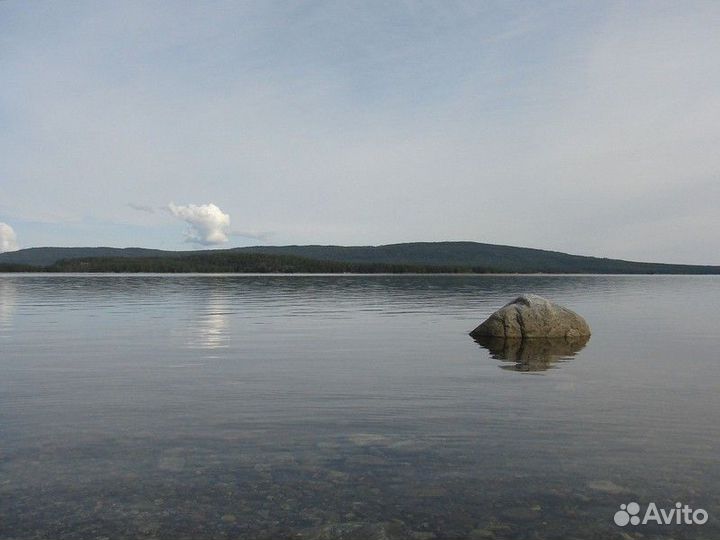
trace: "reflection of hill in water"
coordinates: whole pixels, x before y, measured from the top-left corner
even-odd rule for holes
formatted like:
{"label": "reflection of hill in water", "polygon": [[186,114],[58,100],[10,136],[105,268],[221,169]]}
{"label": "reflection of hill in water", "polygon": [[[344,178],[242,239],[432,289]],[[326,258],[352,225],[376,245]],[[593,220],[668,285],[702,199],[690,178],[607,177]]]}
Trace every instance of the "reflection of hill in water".
{"label": "reflection of hill in water", "polygon": [[529,339],[490,337],[479,337],[474,340],[490,352],[492,358],[515,364],[499,366],[503,369],[528,372],[543,371],[551,368],[557,363],[575,356],[588,342],[589,336],[569,338],[533,338]]}

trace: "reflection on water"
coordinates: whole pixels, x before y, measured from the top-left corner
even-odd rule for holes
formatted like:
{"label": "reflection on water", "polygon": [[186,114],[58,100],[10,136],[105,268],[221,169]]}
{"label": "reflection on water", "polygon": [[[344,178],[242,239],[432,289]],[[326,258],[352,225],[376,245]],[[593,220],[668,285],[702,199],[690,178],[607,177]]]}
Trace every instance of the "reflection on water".
{"label": "reflection on water", "polygon": [[491,354],[492,358],[514,364],[499,366],[503,369],[512,371],[529,372],[545,371],[553,367],[558,363],[570,359],[583,349],[589,340],[589,336],[580,336],[569,338],[508,338],[484,336],[479,336],[474,338],[477,343],[488,350]]}
{"label": "reflection on water", "polygon": [[14,282],[11,280],[5,280],[0,278],[0,333],[2,333],[4,327],[8,327],[12,324],[12,319],[15,308],[16,296],[16,288]]}
{"label": "reflection on water", "polygon": [[[0,539],[188,539],[297,540],[624,539],[631,538],[691,540],[720,538],[720,527],[712,510],[720,507],[720,362],[716,361],[720,334],[720,280],[716,277],[642,276],[292,276],[0,275]],[[544,342],[489,344],[481,348],[466,335],[501,302],[529,290],[563,304],[585,316],[595,332],[590,342],[559,347]],[[670,509],[677,500],[710,511],[711,520],[702,527],[616,527],[611,520],[621,503],[654,501]],[[497,369],[496,357],[513,369],[543,369],[573,355],[573,359],[539,377],[516,376]]]}
{"label": "reflection on water", "polygon": [[228,307],[221,291],[213,290],[209,294],[205,305],[201,305],[197,318],[191,321],[191,328],[188,329],[188,335],[194,340],[190,344],[201,348],[210,349],[214,349],[227,348],[229,339],[228,332],[229,321],[228,323]]}

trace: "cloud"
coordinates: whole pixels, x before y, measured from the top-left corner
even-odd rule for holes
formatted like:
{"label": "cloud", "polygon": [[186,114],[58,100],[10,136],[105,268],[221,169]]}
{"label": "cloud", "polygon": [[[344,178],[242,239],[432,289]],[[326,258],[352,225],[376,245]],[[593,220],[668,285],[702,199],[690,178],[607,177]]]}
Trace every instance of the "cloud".
{"label": "cloud", "polygon": [[5,252],[18,250],[17,237],[15,232],[11,226],[5,223],[0,222],[0,253]]}
{"label": "cloud", "polygon": [[203,245],[219,245],[228,241],[228,231],[230,224],[230,216],[222,211],[219,207],[212,203],[201,205],[190,204],[186,206],[178,206],[171,202],[168,206],[168,210],[176,217],[184,221],[189,225],[189,229],[186,235],[186,242],[195,243]]}
{"label": "cloud", "polygon": [[128,205],[127,206],[135,210],[147,213],[153,214],[155,213],[155,209],[151,206],[132,203],[128,203]]}
{"label": "cloud", "polygon": [[231,230],[228,234],[233,237],[237,237],[265,242],[270,240],[273,235],[273,233],[269,231],[261,231],[239,230]]}

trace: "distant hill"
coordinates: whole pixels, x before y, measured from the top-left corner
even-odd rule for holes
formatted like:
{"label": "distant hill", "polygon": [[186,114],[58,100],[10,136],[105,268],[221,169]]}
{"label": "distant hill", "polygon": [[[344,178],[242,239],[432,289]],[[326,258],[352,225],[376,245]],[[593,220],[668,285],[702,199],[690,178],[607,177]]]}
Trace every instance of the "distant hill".
{"label": "distant hill", "polygon": [[172,255],[186,252],[177,252],[140,248],[85,247],[40,247],[24,249],[12,252],[0,253],[0,264],[15,264],[37,266],[49,266],[62,259],[71,259],[95,257],[146,257]]}
{"label": "distant hill", "polygon": [[[423,265],[367,263],[315,260],[297,256],[229,251],[224,250],[176,255],[137,257],[96,257],[59,260],[52,265],[41,267],[29,267],[48,272],[70,272],[135,273],[139,272],[156,273],[433,273],[442,272],[446,273],[465,272],[464,268],[443,267]],[[26,268],[14,271],[28,271]]]}
{"label": "distant hill", "polygon": [[360,247],[324,246],[319,245],[239,248],[235,250],[258,253],[295,255],[315,259],[334,261],[435,265],[459,267],[484,271],[519,273],[627,273],[647,274],[651,273],[674,274],[720,274],[720,266],[702,266],[636,262],[612,259],[572,255],[560,252],[473,242],[420,242]]}
{"label": "distant hill", "polygon": [[[227,250],[167,251],[138,248],[33,248],[0,254],[0,266],[6,271],[13,271],[9,265],[15,265],[16,270],[24,270],[26,265],[39,269],[56,265],[61,261],[67,271],[75,271],[76,265],[68,263],[73,260],[83,259],[86,267],[91,264],[106,271],[122,271],[121,259],[133,259],[135,267],[144,266],[149,271],[199,271],[179,269],[202,266],[205,258],[208,267],[223,268],[237,264],[221,257],[227,255],[248,254],[297,257],[303,260],[292,262],[297,267],[308,268],[319,262],[347,263],[336,271],[352,271],[348,265],[394,265],[400,271],[411,271],[411,267],[418,271],[506,272],[511,273],[571,273],[686,274],[720,274],[720,266],[708,266],[650,263],[572,255],[553,251],[470,242],[422,242],[372,246],[261,246],[237,248]],[[168,258],[173,259],[176,270],[152,270],[169,265]],[[287,261],[274,260],[271,265],[268,258],[269,267],[283,266]],[[192,256],[192,265],[179,261]],[[248,266],[238,260],[239,268]],[[101,263],[89,259],[107,259]],[[227,270],[232,271],[256,271],[252,270]],[[132,264],[126,261],[125,268]]]}

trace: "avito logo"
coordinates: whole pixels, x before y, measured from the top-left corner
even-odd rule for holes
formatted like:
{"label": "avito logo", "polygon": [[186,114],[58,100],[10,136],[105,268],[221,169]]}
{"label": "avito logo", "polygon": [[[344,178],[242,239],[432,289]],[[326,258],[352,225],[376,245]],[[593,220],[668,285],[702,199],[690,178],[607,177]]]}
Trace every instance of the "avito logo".
{"label": "avito logo", "polygon": [[637,502],[630,502],[629,504],[620,504],[620,510],[615,513],[614,517],[614,521],[616,525],[623,527],[629,524],[634,526],[642,524],[655,523],[659,525],[704,525],[708,520],[708,514],[706,510],[702,509],[693,509],[688,505],[677,502],[674,508],[668,509],[660,508],[653,502],[649,503],[642,518],[640,517],[641,507]]}

